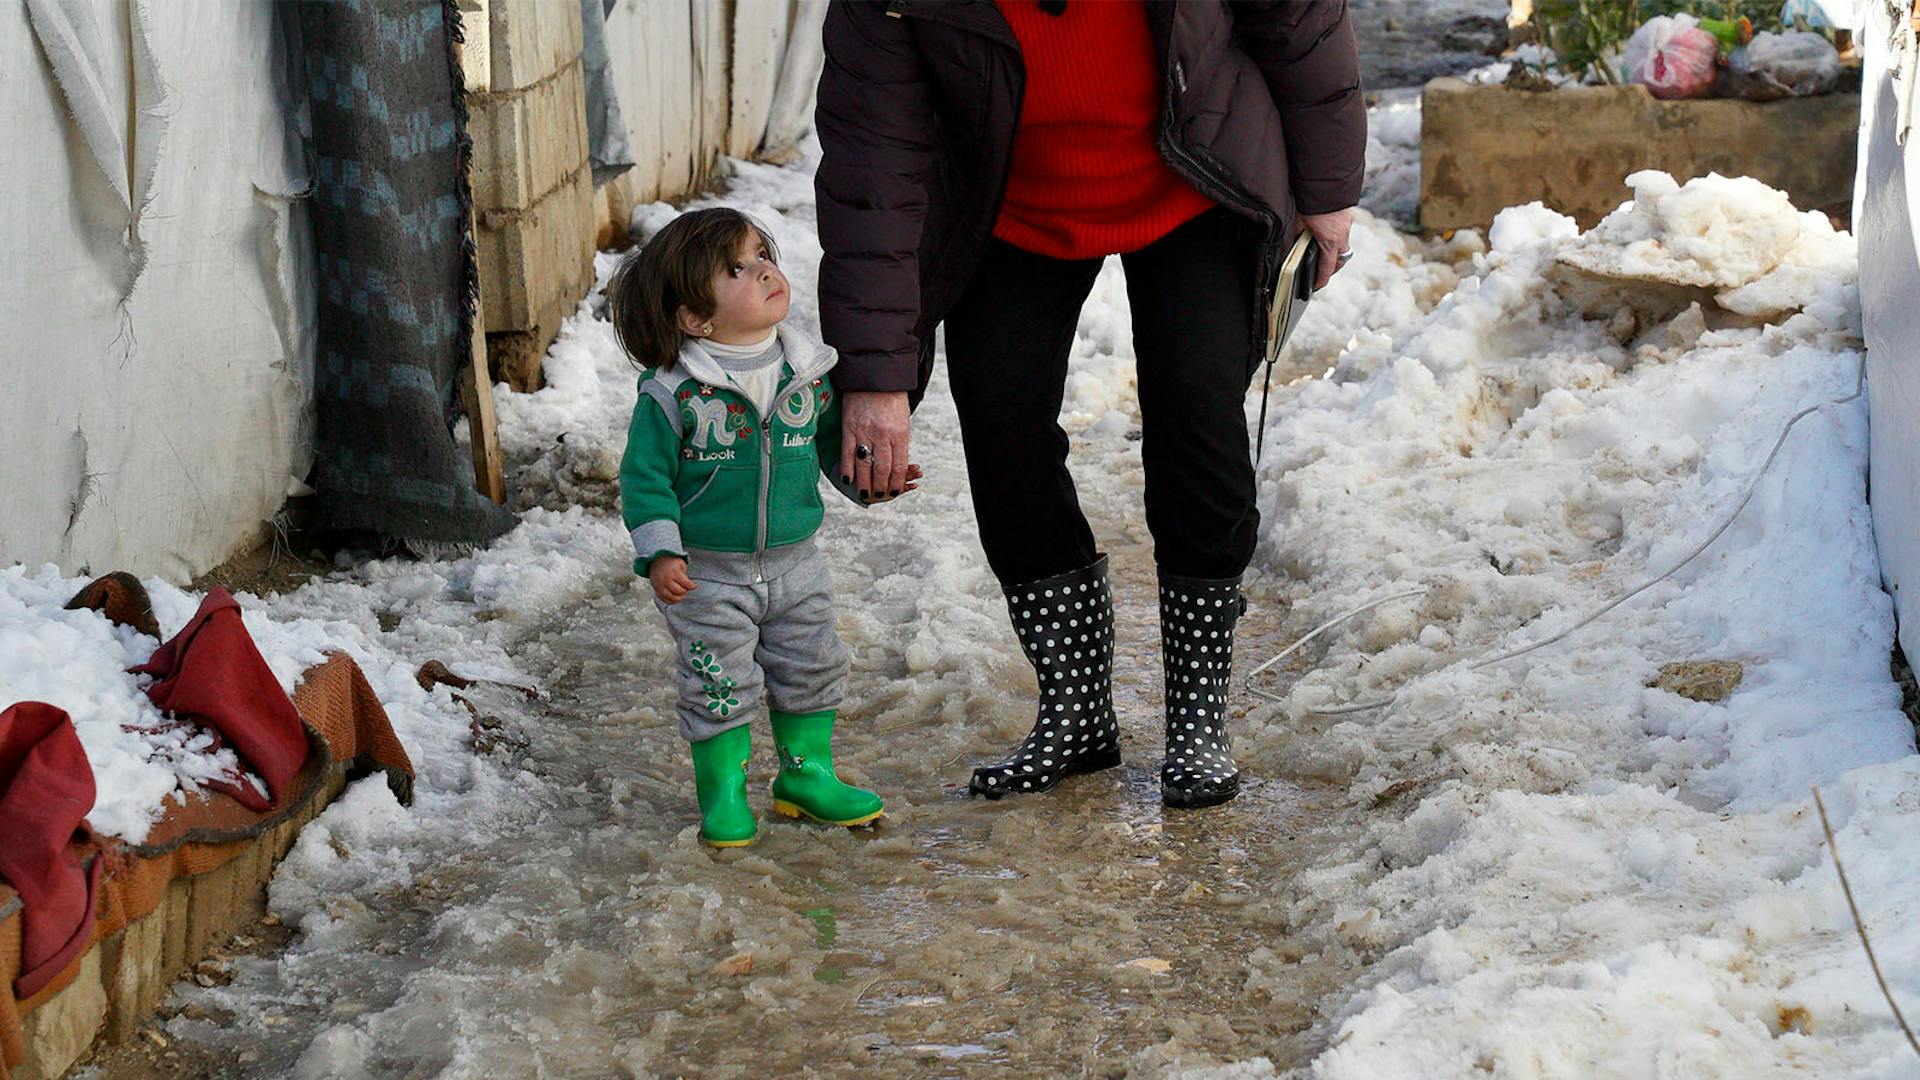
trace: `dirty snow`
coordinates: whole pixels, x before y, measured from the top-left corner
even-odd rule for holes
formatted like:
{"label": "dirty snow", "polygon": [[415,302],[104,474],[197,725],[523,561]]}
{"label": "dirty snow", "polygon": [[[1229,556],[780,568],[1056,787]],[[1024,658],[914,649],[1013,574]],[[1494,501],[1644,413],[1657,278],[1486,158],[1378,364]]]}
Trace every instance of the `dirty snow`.
{"label": "dirty snow", "polygon": [[[1353,949],[1377,958],[1363,991],[1342,1007],[1313,1075],[1332,1079],[1469,1075],[1616,1076],[1911,1075],[1912,1063],[1857,949],[1808,799],[1809,785],[1825,784],[1887,967],[1910,1001],[1920,990],[1920,934],[1903,928],[1914,876],[1887,846],[1909,816],[1914,740],[1887,669],[1894,627],[1878,574],[1864,493],[1865,399],[1828,407],[1801,424],[1741,520],[1697,563],[1564,643],[1476,673],[1470,661],[1551,634],[1625,589],[1679,562],[1738,500],[1793,412],[1852,394],[1861,362],[1854,269],[1826,226],[1751,182],[1641,174],[1634,178],[1636,201],[1581,238],[1571,221],[1534,206],[1505,212],[1463,284],[1429,315],[1348,352],[1330,379],[1300,385],[1269,433],[1262,491],[1276,508],[1260,559],[1303,619],[1318,619],[1390,590],[1425,584],[1428,595],[1382,607],[1341,632],[1317,668],[1294,683],[1287,704],[1252,719],[1256,761],[1346,784],[1357,798],[1391,797],[1404,814],[1373,818],[1354,860],[1309,871],[1296,919],[1326,924]],[[1725,704],[1703,704],[1645,687],[1663,662],[1736,659],[1747,679]],[[1588,321],[1556,288],[1555,261],[1605,269],[1616,280],[1618,318]],[[1739,316],[1742,293],[1793,265],[1820,268],[1772,301],[1803,310],[1763,327]],[[1674,281],[1714,287],[1729,312],[1689,309],[1655,324],[1634,310]],[[1388,694],[1391,707],[1349,718],[1315,717],[1314,709]]]}
{"label": "dirty snow", "polygon": [[1823,293],[1853,290],[1858,277],[1852,237],[1835,230],[1823,212],[1794,210],[1786,195],[1748,177],[1726,178],[1713,173],[1681,187],[1665,172],[1637,171],[1625,179],[1635,196],[1558,255],[1561,262],[1596,275],[1646,280],[1713,290],[1717,305],[1736,314],[1772,318],[1788,315],[1818,302]]}
{"label": "dirty snow", "polygon": [[[737,859],[699,849],[665,693],[652,687],[667,645],[631,580],[608,484],[634,381],[588,302],[554,346],[547,390],[500,401],[523,524],[487,552],[441,563],[371,561],[286,596],[242,603],[282,677],[329,644],[360,658],[422,768],[419,805],[403,812],[378,784],[360,784],[309,829],[272,884],[272,907],[301,933],[285,955],[244,961],[232,986],[180,991],[227,1021],[174,1017],[166,1029],[266,1075],[628,1075],[775,1060],[792,1069],[826,1060],[871,1072],[992,1070],[1011,1060],[1115,1064],[1078,1040],[1090,1027],[1126,1028],[1132,1072],[1254,1077],[1308,1067],[1315,1077],[1911,1075],[1911,1064],[1859,953],[1806,794],[1821,783],[1885,967],[1905,1002],[1920,1001],[1914,739],[1887,671],[1893,616],[1879,582],[1864,496],[1865,403],[1829,406],[1802,422],[1742,518],[1701,560],[1569,640],[1508,664],[1470,672],[1473,658],[1547,635],[1689,552],[1741,495],[1789,415],[1853,391],[1861,354],[1844,239],[1735,182],[1667,186],[1642,174],[1639,203],[1587,237],[1540,207],[1509,210],[1488,234],[1424,242],[1393,229],[1389,204],[1359,215],[1355,261],[1316,302],[1295,346],[1308,378],[1276,390],[1260,475],[1266,531],[1249,583],[1257,610],[1295,636],[1337,611],[1407,584],[1431,589],[1341,627],[1309,669],[1281,673],[1286,704],[1250,709],[1235,730],[1251,793],[1211,820],[1159,816],[1149,780],[1090,778],[1046,807],[949,800],[936,787],[1023,730],[1021,667],[969,524],[950,403],[937,383],[915,437],[928,484],[898,508],[833,513],[825,530],[867,726],[843,750],[855,777],[919,768],[923,786],[887,790],[894,831],[866,841],[828,830],[780,830]],[[1123,277],[1115,263],[1098,278],[1075,341],[1065,411],[1082,499],[1109,549],[1140,563],[1138,424]],[[464,708],[412,684],[412,668],[436,656],[465,674],[548,685],[581,730],[542,730],[539,710],[497,709],[532,744],[522,756],[476,756]],[[772,227],[793,278],[800,324],[814,326],[813,148],[797,168],[737,165],[730,199]],[[1724,704],[1695,703],[1645,686],[1664,662],[1737,659],[1747,677]],[[70,584],[13,573],[1,592],[49,628]],[[1573,260],[1606,267],[1620,302],[1600,320],[1560,275]],[[834,984],[861,948],[925,977],[919,988],[884,970],[856,996]],[[1180,992],[1146,960],[1190,924],[1221,929],[1202,955],[1169,955]],[[1706,302],[1668,314],[1659,292],[1682,264],[1710,277]],[[1129,760],[1152,773],[1151,697],[1134,699]],[[1412,135],[1383,124],[1376,175],[1403,175]],[[1131,891],[1144,875],[1180,886],[1174,922]],[[1391,707],[1343,719],[1313,709],[1385,694]],[[176,625],[194,598],[158,588],[163,625]],[[832,1019],[809,1022],[808,999],[837,993]],[[132,643],[95,641],[103,674]],[[1248,641],[1245,672],[1286,637]]]}

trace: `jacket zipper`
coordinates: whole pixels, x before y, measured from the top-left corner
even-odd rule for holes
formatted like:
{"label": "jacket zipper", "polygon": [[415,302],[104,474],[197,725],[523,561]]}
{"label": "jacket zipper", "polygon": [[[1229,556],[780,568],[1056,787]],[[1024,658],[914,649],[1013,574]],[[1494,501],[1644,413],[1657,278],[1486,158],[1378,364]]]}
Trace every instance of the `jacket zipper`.
{"label": "jacket zipper", "polygon": [[1276,216],[1272,211],[1241,195],[1213,175],[1203,163],[1185,151],[1174,134],[1175,94],[1185,90],[1184,72],[1178,60],[1170,56],[1165,84],[1167,88],[1161,132],[1161,151],[1176,163],[1185,167],[1186,179],[1216,201],[1245,210],[1264,223],[1269,235],[1277,225]]}
{"label": "jacket zipper", "polygon": [[765,581],[765,554],[769,529],[768,522],[772,465],[772,443],[764,420],[760,425],[758,433],[761,446],[761,464],[758,500],[758,518],[755,550],[754,579],[757,584]]}
{"label": "jacket zipper", "polygon": [[[757,530],[754,554],[754,582],[760,583],[765,581],[765,555],[769,535],[770,493],[773,467],[771,429],[771,416],[777,412],[782,396],[776,391],[772,408],[767,416],[757,416],[758,435],[761,446],[761,457],[759,481]],[[793,370],[789,362],[788,369]]]}
{"label": "jacket zipper", "polygon": [[778,414],[781,402],[809,380],[789,362],[787,366],[790,373],[789,379],[774,396],[772,407],[766,416],[759,417],[758,432],[761,445],[761,462],[758,501],[758,514],[755,550],[755,583],[762,583],[765,579],[765,559],[770,529],[770,490],[773,470],[771,428],[772,420]]}
{"label": "jacket zipper", "polygon": [[[891,0],[886,15],[895,18],[914,18],[940,23],[964,30],[977,32],[1018,50],[1018,42],[1010,26],[990,0],[979,3],[960,3],[953,0],[936,0],[911,4],[904,0]],[[982,8],[987,12],[976,17],[969,13]]]}

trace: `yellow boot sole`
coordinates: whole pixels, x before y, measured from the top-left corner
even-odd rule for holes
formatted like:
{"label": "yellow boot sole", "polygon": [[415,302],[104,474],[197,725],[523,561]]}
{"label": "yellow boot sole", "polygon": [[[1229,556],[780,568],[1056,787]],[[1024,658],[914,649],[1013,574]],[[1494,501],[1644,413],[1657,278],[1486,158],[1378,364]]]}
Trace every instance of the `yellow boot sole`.
{"label": "yellow boot sole", "polygon": [[749,846],[757,840],[757,836],[739,840],[720,841],[707,838],[704,834],[699,837],[702,843],[715,848],[732,848]]}
{"label": "yellow boot sole", "polygon": [[777,798],[773,800],[772,807],[775,812],[787,817],[796,819],[805,818],[827,824],[844,826],[849,828],[867,824],[884,816],[884,810],[876,811],[870,814],[851,819],[837,821],[819,817],[807,811],[798,805]]}

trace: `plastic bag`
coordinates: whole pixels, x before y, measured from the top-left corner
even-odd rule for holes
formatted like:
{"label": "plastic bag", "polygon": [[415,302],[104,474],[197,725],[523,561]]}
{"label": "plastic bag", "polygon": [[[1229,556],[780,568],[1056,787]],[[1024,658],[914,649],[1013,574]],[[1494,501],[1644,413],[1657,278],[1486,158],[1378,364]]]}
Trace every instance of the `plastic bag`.
{"label": "plastic bag", "polygon": [[1692,16],[1683,14],[1676,16],[1656,16],[1641,25],[1628,41],[1623,58],[1629,81],[1648,87],[1653,96],[1664,99],[1702,97],[1711,91],[1715,78],[1719,44],[1713,35],[1700,27]]}
{"label": "plastic bag", "polygon": [[1729,58],[1727,93],[1758,102],[1790,96],[1809,96],[1831,92],[1839,81],[1840,65],[1837,51],[1822,35],[1806,32],[1771,33],[1761,32],[1742,48],[1735,50]]}
{"label": "plastic bag", "polygon": [[1805,25],[1817,28],[1840,29],[1849,28],[1852,23],[1853,6],[1841,0],[1786,0],[1780,13],[1780,19],[1783,25],[1792,26],[1804,20]]}

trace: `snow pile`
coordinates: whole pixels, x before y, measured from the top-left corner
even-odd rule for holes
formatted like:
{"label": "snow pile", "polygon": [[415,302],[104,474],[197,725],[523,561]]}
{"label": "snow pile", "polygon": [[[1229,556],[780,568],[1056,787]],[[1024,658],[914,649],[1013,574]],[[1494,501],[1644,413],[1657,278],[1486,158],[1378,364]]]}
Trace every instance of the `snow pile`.
{"label": "snow pile", "polygon": [[[1276,367],[1275,384],[1327,372],[1345,351],[1363,341],[1375,340],[1424,316],[1460,282],[1462,267],[1486,246],[1477,231],[1463,230],[1442,239],[1427,240],[1407,231],[1417,223],[1420,187],[1420,98],[1417,90],[1385,91],[1369,109],[1365,183],[1360,207],[1355,210],[1350,242],[1353,258],[1313,299]],[[1124,278],[1117,260],[1110,261],[1083,313],[1076,357],[1104,355],[1131,354],[1130,324],[1107,326],[1114,312],[1124,305]],[[1083,386],[1083,372],[1077,363],[1068,398],[1077,401],[1076,389],[1090,397],[1120,392],[1128,403],[1134,400],[1130,363],[1124,366],[1125,379],[1091,366],[1084,374],[1105,391]],[[1116,399],[1105,406],[1123,411],[1130,407]]]}
{"label": "snow pile", "polygon": [[[535,510],[520,528],[485,553],[444,563],[375,561],[277,598],[237,594],[246,628],[283,688],[291,693],[301,673],[335,649],[345,649],[364,670],[421,773],[419,789],[430,807],[438,795],[465,789],[472,778],[467,714],[444,690],[421,691],[413,674],[425,659],[461,660],[463,673],[512,678],[519,672],[482,629],[483,624],[545,608],[592,578],[584,564],[619,552],[619,535],[609,540],[578,511],[553,516]],[[51,565],[32,572],[18,566],[0,569],[0,704],[43,700],[70,713],[95,774],[97,797],[88,821],[102,834],[139,843],[168,806],[209,779],[238,773],[232,749],[209,752],[213,737],[203,729],[162,716],[143,693],[149,679],[126,674],[125,669],[146,660],[160,642],[86,611],[64,611],[63,606],[89,579],[63,576]],[[203,598],[155,578],[144,581],[164,633],[184,627]],[[382,618],[401,623],[391,632],[381,629]]]}
{"label": "snow pile", "polygon": [[1411,226],[1417,222],[1420,194],[1421,97],[1417,89],[1384,91],[1368,110],[1367,142],[1361,206],[1375,216]]}
{"label": "snow pile", "polygon": [[[626,585],[630,557],[623,531],[605,520],[636,382],[612,339],[610,326],[583,313],[569,322],[548,363],[549,385],[536,395],[497,394],[504,450],[522,465],[515,489],[529,492],[519,526],[484,550],[444,561],[370,559],[284,595],[264,598],[238,593],[246,628],[284,689],[291,693],[301,673],[334,649],[344,649],[362,666],[420,772],[415,811],[394,819],[395,842],[439,813],[467,822],[493,811],[501,794],[499,775],[474,756],[469,727],[473,717],[443,688],[421,691],[414,674],[427,659],[441,659],[465,675],[525,684],[534,680],[506,650],[515,633],[564,605]],[[145,661],[160,642],[86,611],[62,610],[89,579],[18,567],[0,568],[0,709],[17,701],[46,701],[70,713],[93,768],[98,795],[89,822],[103,834],[138,843],[170,803],[209,779],[235,773],[238,763],[230,748],[209,753],[210,734],[161,715],[126,668]],[[144,580],[164,634],[184,626],[203,598],[155,578]],[[604,509],[540,508],[572,499]]]}
{"label": "snow pile", "polygon": [[[582,506],[605,510],[617,507],[617,478],[627,421],[637,394],[638,370],[627,365],[602,365],[597,358],[620,353],[611,323],[595,317],[575,317],[564,322],[544,361],[544,387],[536,394],[517,394],[500,389],[495,395],[498,430],[518,510],[537,506],[554,512]],[[596,254],[597,288],[602,286],[616,264],[614,255]]]}
{"label": "snow pile", "polygon": [[62,606],[87,583],[84,579],[65,579],[51,567],[32,573],[18,566],[0,569],[0,710],[25,701],[45,701],[68,711],[93,769],[98,796],[90,821],[100,833],[142,840],[171,793],[233,774],[238,764],[230,748],[210,754],[211,734],[170,724],[139,689],[143,681],[125,670],[147,660],[159,643],[129,628],[115,626],[93,611],[65,611]]}
{"label": "snow pile", "polygon": [[[1739,500],[1792,413],[1854,392],[1861,360],[1850,241],[1751,182],[1707,178],[1684,185],[1640,173],[1636,201],[1581,238],[1570,220],[1534,205],[1503,212],[1468,278],[1424,319],[1356,342],[1330,379],[1299,384],[1275,413],[1262,470],[1264,587],[1294,605],[1300,630],[1360,602],[1420,584],[1427,595],[1383,606],[1336,631],[1320,665],[1293,684],[1286,704],[1251,715],[1251,769],[1348,785],[1356,800],[1402,810],[1367,816],[1364,851],[1299,883],[1294,923],[1327,927],[1361,958],[1377,958],[1368,989],[1343,1008],[1317,1077],[1759,1075],[1895,1075],[1912,1066],[1859,953],[1808,802],[1808,785],[1824,784],[1885,966],[1908,1001],[1920,995],[1920,932],[1903,913],[1920,880],[1912,850],[1914,739],[1888,671],[1893,616],[1879,579],[1865,496],[1866,401],[1829,406],[1800,424],[1743,516],[1701,559],[1568,640],[1511,662],[1472,672],[1470,662],[1558,632],[1617,594],[1681,561]],[[1730,307],[1766,291],[1771,326],[1693,305],[1663,323],[1587,318],[1560,286],[1555,263],[1712,288]],[[1736,660],[1746,677],[1728,701],[1705,704],[1647,686],[1665,663]],[[1385,695],[1392,707],[1342,718],[1313,710]],[[1788,284],[1782,266],[1816,268]]]}
{"label": "snow pile", "polygon": [[1852,237],[1835,231],[1825,215],[1817,211],[1797,212],[1784,194],[1748,177],[1728,178],[1713,174],[1680,186],[1664,172],[1646,170],[1626,178],[1635,196],[1558,256],[1561,263],[1599,276],[1636,279],[1712,290],[1715,301],[1729,312],[1772,320],[1822,301],[1854,304],[1858,276]]}

